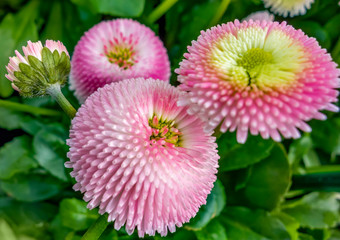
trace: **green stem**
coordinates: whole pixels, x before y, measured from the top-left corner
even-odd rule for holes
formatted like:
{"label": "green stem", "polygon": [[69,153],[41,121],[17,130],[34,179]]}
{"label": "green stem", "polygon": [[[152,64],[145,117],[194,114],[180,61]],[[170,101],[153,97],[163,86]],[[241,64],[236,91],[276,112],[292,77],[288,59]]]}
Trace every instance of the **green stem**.
{"label": "green stem", "polygon": [[161,4],[156,7],[147,18],[146,21],[146,23],[150,25],[156,21],[170,9],[178,0],[164,0]]}
{"label": "green stem", "polygon": [[338,169],[336,169],[333,171],[306,174],[302,175],[293,175],[292,182],[291,190],[297,190],[318,191],[332,191],[336,192],[340,191],[340,173]]}
{"label": "green stem", "polygon": [[227,9],[228,6],[230,2],[230,0],[222,0],[222,2],[221,2],[219,7],[213,18],[210,22],[209,26],[214,26],[218,24],[224,14]]}
{"label": "green stem", "polygon": [[82,240],[97,240],[105,230],[109,223],[107,220],[107,214],[104,214],[99,217],[86,232],[81,239]]}
{"label": "green stem", "polygon": [[4,108],[16,111],[24,112],[33,114],[37,115],[54,116],[59,116],[61,115],[60,112],[54,110],[43,108],[33,106],[19,103],[5,100],[0,100],[0,107],[4,107]]}
{"label": "green stem", "polygon": [[69,102],[65,97],[61,91],[60,86],[59,84],[50,85],[52,86],[47,89],[48,94],[52,96],[58,103],[65,113],[72,119],[74,118],[76,114],[76,110],[75,109]]}

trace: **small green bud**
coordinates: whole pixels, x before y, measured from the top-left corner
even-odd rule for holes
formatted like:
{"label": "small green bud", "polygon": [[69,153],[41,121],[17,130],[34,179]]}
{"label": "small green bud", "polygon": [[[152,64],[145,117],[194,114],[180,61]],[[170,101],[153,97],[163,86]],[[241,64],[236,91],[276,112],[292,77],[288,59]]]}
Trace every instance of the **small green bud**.
{"label": "small green bud", "polygon": [[12,83],[12,87],[25,97],[33,97],[46,95],[49,88],[53,85],[63,85],[66,83],[70,70],[70,57],[64,45],[60,41],[56,42],[51,40],[47,40],[45,46],[43,47],[40,41],[35,43],[28,41],[28,47],[23,47],[24,57],[17,51],[15,51],[16,56],[10,58],[10,62],[6,68],[9,73],[5,75]]}

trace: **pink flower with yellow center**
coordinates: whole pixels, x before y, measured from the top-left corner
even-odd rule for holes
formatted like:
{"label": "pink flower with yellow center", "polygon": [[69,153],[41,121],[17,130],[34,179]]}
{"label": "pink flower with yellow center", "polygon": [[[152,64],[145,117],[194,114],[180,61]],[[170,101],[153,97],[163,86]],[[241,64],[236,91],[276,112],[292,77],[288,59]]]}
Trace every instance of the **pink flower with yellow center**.
{"label": "pink flower with yellow center", "polygon": [[180,68],[175,71],[179,74],[178,80],[182,83],[180,87],[190,93],[180,97],[179,105],[190,107],[189,113],[198,113],[207,121],[208,129],[213,129],[220,125],[220,130],[224,132],[237,130],[237,140],[241,143],[245,143],[249,130],[252,135],[260,134],[264,138],[273,138],[276,142],[281,140],[280,132],[285,138],[299,138],[300,134],[297,128],[307,132],[312,130],[305,122],[313,118],[320,119],[327,119],[319,110],[339,111],[332,103],[337,101],[338,91],[334,89],[339,87],[339,70],[325,49],[321,49],[316,40],[307,36],[303,32],[283,23],[273,22],[245,21],[241,23],[236,21],[214,27],[201,34],[184,55],[185,59],[180,64]]}
{"label": "pink flower with yellow center", "polygon": [[303,15],[306,13],[306,9],[310,9],[311,5],[314,1],[315,0],[263,0],[265,7],[270,9],[273,12],[284,17],[290,16],[291,17],[298,15]]}
{"label": "pink flower with yellow center", "polygon": [[152,30],[136,21],[128,19],[115,19],[117,20],[104,21],[96,25],[87,32],[83,36],[76,46],[72,58],[70,79],[71,89],[75,90],[75,94],[81,103],[99,87],[103,87],[106,84],[119,81],[124,79],[140,77],[149,78],[149,77],[166,81],[169,81],[170,73],[170,65],[166,50],[161,40],[155,34]]}
{"label": "pink flower with yellow center", "polygon": [[118,230],[125,224],[126,231],[131,235],[137,226],[140,238],[145,234],[154,235],[156,231],[163,236],[167,234],[168,230],[172,232],[195,215],[201,205],[206,203],[206,199],[212,188],[216,177],[219,157],[216,148],[215,138],[211,136],[212,132],[204,132],[205,123],[199,118],[187,114],[188,107],[177,107],[178,98],[187,94],[163,81],[150,79],[138,78],[109,84],[99,89],[86,100],[73,120],[68,143],[70,150],[68,154],[70,161],[66,163],[66,167],[73,168],[71,175],[78,181],[73,188],[84,193],[84,200],[89,202],[88,207],[92,209],[98,206],[100,214],[109,213],[108,221],[114,221],[114,227]]}

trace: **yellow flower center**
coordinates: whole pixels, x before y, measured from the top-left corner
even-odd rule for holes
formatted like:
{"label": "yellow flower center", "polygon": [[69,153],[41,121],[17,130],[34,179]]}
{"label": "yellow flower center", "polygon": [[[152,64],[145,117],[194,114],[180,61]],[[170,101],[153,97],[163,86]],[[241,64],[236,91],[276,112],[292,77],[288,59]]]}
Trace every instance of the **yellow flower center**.
{"label": "yellow flower center", "polygon": [[280,30],[271,30],[269,33],[268,28],[263,29],[259,27],[250,27],[250,28],[238,30],[237,34],[228,33],[215,43],[209,56],[209,62],[219,74],[220,78],[227,83],[237,88],[250,90],[257,89],[265,91],[273,89],[286,89],[292,87],[298,78],[298,75],[308,66],[303,46],[296,40],[292,38]]}
{"label": "yellow flower center", "polygon": [[116,64],[121,68],[125,70],[131,68],[135,63],[135,57],[136,53],[133,49],[133,48],[128,46],[122,45],[112,45],[108,48],[105,48],[104,50],[109,62]]}
{"label": "yellow flower center", "polygon": [[150,137],[151,143],[151,145],[156,144],[156,142],[161,141],[162,146],[176,146],[176,147],[180,146],[180,137],[182,134],[175,126],[175,122],[173,121],[168,121],[160,119],[155,115],[154,114],[153,118],[149,119],[149,125],[152,129],[152,133]]}

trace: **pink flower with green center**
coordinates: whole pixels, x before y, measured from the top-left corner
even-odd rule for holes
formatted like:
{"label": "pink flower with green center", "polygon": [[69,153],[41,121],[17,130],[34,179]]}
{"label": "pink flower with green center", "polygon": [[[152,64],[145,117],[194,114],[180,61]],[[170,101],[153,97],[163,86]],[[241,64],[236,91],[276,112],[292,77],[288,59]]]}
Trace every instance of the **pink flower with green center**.
{"label": "pink flower with green center", "polygon": [[178,98],[187,94],[163,81],[150,79],[138,78],[109,84],[99,89],[89,97],[81,107],[72,122],[68,144],[70,148],[68,155],[70,161],[66,163],[66,167],[73,168],[71,175],[78,181],[73,188],[84,193],[84,200],[89,202],[88,207],[92,209],[98,206],[100,214],[109,213],[108,221],[114,221],[114,227],[118,230],[125,224],[126,231],[131,235],[136,227],[141,238],[145,234],[154,235],[156,231],[164,237],[168,231],[172,232],[195,215],[201,205],[206,203],[206,199],[211,190],[216,179],[219,158],[216,148],[215,137],[211,136],[212,132],[204,131],[205,123],[198,117],[187,113],[188,108],[177,106]]}
{"label": "pink flower with green center", "polygon": [[161,40],[155,34],[152,30],[136,21],[128,19],[115,19],[117,20],[104,21],[96,25],[87,32],[83,36],[76,46],[72,59],[70,79],[71,89],[75,90],[75,94],[81,103],[99,87],[103,87],[106,84],[119,81],[124,79],[140,77],[149,78],[149,77],[165,81],[169,81],[170,73],[170,65],[166,50]]}
{"label": "pink flower with green center", "polygon": [[219,126],[222,132],[237,130],[237,140],[241,143],[245,143],[249,130],[252,135],[260,135],[264,138],[273,138],[276,142],[281,140],[280,132],[285,138],[299,138],[300,134],[297,128],[307,132],[312,129],[304,122],[314,118],[322,120],[327,118],[319,110],[339,111],[332,103],[337,101],[338,92],[335,88],[339,87],[339,70],[325,49],[321,49],[316,40],[307,36],[300,30],[296,30],[285,23],[259,21],[255,22],[251,20],[242,22],[236,21],[214,27],[202,33],[198,38],[188,49],[188,53],[184,55],[185,59],[180,63],[180,68],[175,71],[179,74],[178,80],[182,83],[179,88],[189,91],[188,95],[181,96],[179,104],[190,108],[189,113],[199,113],[203,119],[207,121],[208,129],[213,129]]}
{"label": "pink flower with green center", "polygon": [[299,15],[303,15],[306,13],[306,9],[310,9],[311,5],[314,1],[315,0],[263,0],[265,7],[268,8],[275,13],[284,17],[290,16],[291,17]]}

